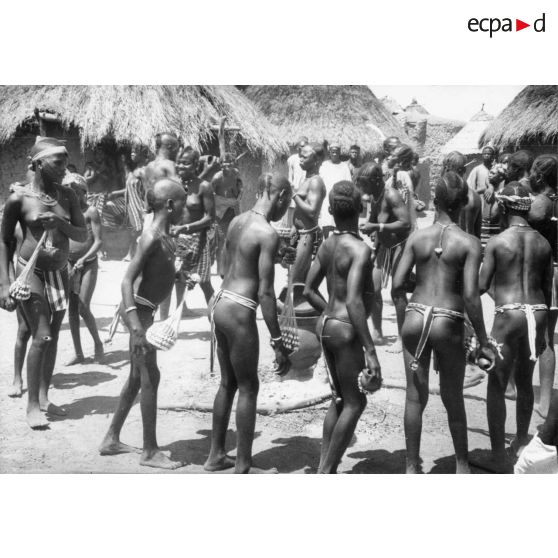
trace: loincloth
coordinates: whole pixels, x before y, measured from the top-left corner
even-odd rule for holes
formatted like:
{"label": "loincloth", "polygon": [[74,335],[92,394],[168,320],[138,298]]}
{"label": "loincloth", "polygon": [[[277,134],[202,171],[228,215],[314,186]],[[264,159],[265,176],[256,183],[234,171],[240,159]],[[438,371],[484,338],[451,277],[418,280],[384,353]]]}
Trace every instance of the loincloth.
{"label": "loincloth", "polygon": [[210,303],[210,322],[211,326],[210,353],[210,373],[213,374],[214,370],[215,352],[217,343],[216,340],[215,331],[214,312],[216,307],[220,301],[223,298],[234,302],[254,312],[254,316],[258,305],[256,301],[239,294],[227,290],[221,289],[215,295]]}
{"label": "loincloth", "polygon": [[383,289],[387,288],[390,279],[402,256],[406,243],[407,239],[406,239],[391,247],[386,247],[382,244],[380,244],[377,251],[376,264],[377,268],[381,269],[382,283],[382,287]]}
{"label": "loincloth", "polygon": [[540,311],[548,311],[546,304],[537,304],[533,305],[520,303],[511,303],[498,306],[495,309],[495,314],[502,314],[508,311],[515,311],[519,310],[525,313],[527,324],[527,329],[531,361],[536,361],[539,354],[541,354],[545,347],[545,343],[544,338],[540,341],[537,348],[536,336],[537,338],[537,326],[535,318],[535,312]]}
{"label": "loincloth", "polygon": [[318,225],[310,229],[296,229],[296,235],[294,241],[295,248],[300,242],[305,247],[310,241],[312,244],[312,257],[315,257],[323,241],[323,233],[321,227]]}
{"label": "loincloth", "polygon": [[177,244],[176,257],[182,262],[178,274],[178,278],[186,283],[192,274],[198,274],[200,277],[200,282],[205,283],[210,281],[211,271],[211,267],[215,258],[215,233],[212,229],[193,233],[186,235],[178,235]]}
{"label": "loincloth", "polygon": [[[66,265],[60,269],[52,271],[46,271],[35,266],[34,270],[34,274],[41,282],[43,286],[43,293],[48,303],[51,313],[65,311],[67,307],[68,287],[69,280],[68,275],[68,267]],[[18,257],[18,262],[23,268],[29,263],[21,257]]]}
{"label": "loincloth", "polygon": [[98,259],[96,254],[84,262],[83,266],[80,270],[75,268],[75,264],[77,261],[68,260],[68,269],[70,281],[70,292],[79,295],[80,293],[83,277],[87,271],[96,268],[98,269]]}
{"label": "loincloth", "polygon": [[[434,319],[442,317],[452,319],[458,321],[464,321],[465,317],[464,313],[456,311],[438,307],[429,306],[414,302],[410,302],[407,306],[405,312],[415,311],[422,315],[423,321],[420,338],[416,348],[413,360],[410,365],[412,371],[418,370],[418,362],[421,357],[429,337]],[[436,364],[434,369],[438,370]]]}

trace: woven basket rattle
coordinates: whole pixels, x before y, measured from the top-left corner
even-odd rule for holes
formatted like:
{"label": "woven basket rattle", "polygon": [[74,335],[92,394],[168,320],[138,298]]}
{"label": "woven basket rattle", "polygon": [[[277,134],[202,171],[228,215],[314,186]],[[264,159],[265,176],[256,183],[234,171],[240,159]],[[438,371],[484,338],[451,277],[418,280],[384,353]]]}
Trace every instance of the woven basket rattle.
{"label": "woven basket rattle", "polygon": [[47,238],[48,232],[45,230],[36,247],[21,273],[10,286],[9,291],[10,296],[15,300],[22,301],[28,300],[31,296],[30,279],[32,277],[40,251]]}
{"label": "woven basket rattle", "polygon": [[293,295],[293,284],[291,272],[291,266],[288,267],[288,281],[286,294],[282,312],[279,318],[279,326],[281,331],[283,344],[291,354],[292,353],[299,349],[299,337],[297,323],[294,306]]}

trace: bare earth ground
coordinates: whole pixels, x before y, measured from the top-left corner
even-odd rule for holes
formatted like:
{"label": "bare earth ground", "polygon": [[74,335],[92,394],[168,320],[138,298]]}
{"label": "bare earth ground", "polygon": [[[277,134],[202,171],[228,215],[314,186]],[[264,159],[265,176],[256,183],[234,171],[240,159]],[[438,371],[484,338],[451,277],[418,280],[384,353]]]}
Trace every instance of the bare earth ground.
{"label": "bare earth ground", "polygon": [[[25,421],[26,398],[12,399],[6,395],[12,380],[13,348],[17,325],[15,314],[0,312],[0,329],[3,349],[0,358],[0,473],[156,473],[155,469],[139,467],[137,455],[99,456],[97,449],[109,424],[122,386],[128,374],[128,336],[122,325],[107,349],[107,365],[90,363],[71,367],[63,366],[74,354],[66,317],[60,336],[59,351],[51,393],[52,401],[67,408],[67,417],[53,419],[47,431],[31,431]],[[187,298],[193,316],[182,320],[178,343],[171,351],[157,353],[162,376],[159,397],[158,431],[159,444],[172,458],[186,461],[190,464],[174,473],[200,473],[209,450],[211,423],[211,413],[177,410],[189,403],[211,404],[219,381],[209,376],[209,325],[205,313],[205,301],[198,287]],[[356,433],[339,469],[343,473],[404,473],[404,451],[403,414],[405,393],[403,389],[383,388],[368,398],[368,405],[357,427]],[[313,473],[318,464],[322,424],[328,402],[293,412],[258,417],[254,447],[254,464],[265,469],[275,467],[282,473]],[[265,325],[258,311],[258,323],[261,339],[260,367],[262,380],[259,399],[264,406],[286,404],[294,399],[323,395],[329,391],[321,359],[311,381],[274,381],[271,368],[272,354]],[[422,453],[424,472],[453,473],[454,455],[445,412],[439,396],[432,393],[423,420]],[[121,262],[102,261],[92,308],[104,339],[120,294],[120,283],[126,264]],[[470,452],[481,463],[487,459],[489,446],[485,406],[486,382],[466,390]],[[402,354],[392,354],[379,346],[379,358],[387,385],[405,385]],[[122,441],[141,447],[141,410],[136,402],[123,429]],[[394,310],[386,290],[384,294],[384,333],[392,340],[396,333]],[[511,440],[515,426],[515,403],[508,400],[507,431]],[[83,326],[82,337],[85,355],[93,355],[92,341]],[[483,300],[488,328],[492,322],[493,302],[485,296]],[[278,268],[276,280],[277,291],[285,284],[286,274]],[[228,448],[234,453],[235,443],[233,414]],[[431,372],[431,388],[439,385],[436,374]],[[542,420],[534,414],[532,432]],[[538,370],[535,374],[535,394],[538,401]],[[214,287],[218,287],[220,278],[213,276]],[[474,473],[486,472],[475,467]]]}

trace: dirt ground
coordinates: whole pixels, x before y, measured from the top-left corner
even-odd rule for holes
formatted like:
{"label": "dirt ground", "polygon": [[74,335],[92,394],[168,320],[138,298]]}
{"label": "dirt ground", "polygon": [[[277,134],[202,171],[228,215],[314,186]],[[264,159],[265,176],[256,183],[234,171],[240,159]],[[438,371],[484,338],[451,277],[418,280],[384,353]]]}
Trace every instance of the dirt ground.
{"label": "dirt ground", "polygon": [[[111,344],[106,345],[107,361],[103,366],[92,362],[69,367],[64,365],[74,354],[66,317],[61,331],[58,356],[50,399],[67,410],[67,417],[53,419],[46,431],[31,431],[25,423],[26,396],[12,400],[7,394],[13,375],[13,348],[17,325],[15,313],[0,312],[0,329],[4,348],[0,355],[0,473],[154,473],[159,471],[139,466],[137,455],[100,456],[97,450],[115,409],[120,390],[128,374],[128,336],[123,327],[119,328]],[[158,353],[162,379],[159,393],[158,436],[160,446],[173,458],[189,462],[187,466],[172,473],[200,473],[209,450],[211,423],[211,413],[183,410],[189,404],[211,405],[219,380],[209,375],[209,326],[205,313],[205,302],[201,289],[197,288],[188,295],[190,316],[182,320],[178,343],[171,351]],[[357,427],[355,435],[339,469],[343,473],[404,473],[404,450],[403,413],[405,396],[402,354],[391,354],[383,347],[377,347],[387,387],[368,397],[368,405]],[[280,473],[313,473],[318,465],[322,423],[329,403],[325,402],[314,407],[286,413],[258,416],[254,446],[254,464],[265,469],[276,467]],[[322,361],[316,366],[313,379],[303,382],[294,380],[276,381],[271,371],[272,352],[267,342],[269,335],[258,310],[258,323],[261,339],[260,367],[262,380],[259,401],[265,407],[281,405],[300,397],[319,397],[329,392]],[[454,454],[445,412],[439,396],[434,393],[430,397],[423,421],[422,454],[424,471],[428,473],[453,473]],[[103,340],[107,335],[107,330],[120,297],[119,287],[126,263],[102,260],[92,306]],[[484,381],[466,390],[465,402],[467,411],[471,459],[482,465],[487,460],[489,444],[485,406],[486,385]],[[141,447],[141,420],[139,406],[136,402],[123,429],[122,441]],[[393,341],[396,331],[394,307],[384,291],[384,333]],[[512,439],[515,426],[515,403],[508,400],[507,434]],[[82,340],[86,356],[92,355],[94,344],[83,326]],[[493,306],[490,299],[483,297],[487,327],[491,327]],[[283,269],[277,271],[276,290],[285,285],[286,277]],[[234,414],[229,437],[229,449],[235,454]],[[432,372],[430,379],[432,392],[438,386],[438,377]],[[542,419],[534,414],[531,427],[533,433]],[[535,373],[535,394],[538,401],[538,369]],[[217,288],[221,279],[214,275],[213,284]],[[473,467],[475,473],[487,472],[483,468]]]}

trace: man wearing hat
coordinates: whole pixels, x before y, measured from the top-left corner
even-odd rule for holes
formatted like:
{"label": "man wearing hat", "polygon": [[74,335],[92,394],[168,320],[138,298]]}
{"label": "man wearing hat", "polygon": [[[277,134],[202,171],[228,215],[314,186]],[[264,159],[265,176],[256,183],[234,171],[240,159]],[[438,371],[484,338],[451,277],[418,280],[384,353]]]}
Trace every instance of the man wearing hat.
{"label": "man wearing hat", "polygon": [[49,402],[48,391],[55,363],[59,330],[67,305],[69,239],[84,242],[87,234],[81,209],[76,195],[71,188],[61,185],[66,173],[67,153],[64,142],[56,139],[38,136],[30,154],[30,169],[35,173],[31,182],[18,188],[11,194],[6,203],[0,236],[0,307],[9,311],[15,310],[16,302],[10,295],[8,268],[17,222],[21,225],[23,236],[16,269],[16,277],[20,276],[37,248],[39,241],[47,230],[46,240],[39,250],[34,270],[26,279],[24,287],[30,291],[30,298],[19,301],[32,334],[32,343],[27,356],[27,374],[28,392],[27,423],[34,429],[49,426],[44,413],[62,415],[65,411]]}

